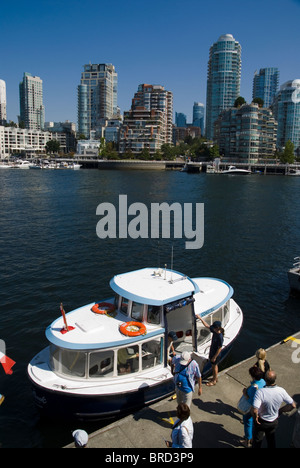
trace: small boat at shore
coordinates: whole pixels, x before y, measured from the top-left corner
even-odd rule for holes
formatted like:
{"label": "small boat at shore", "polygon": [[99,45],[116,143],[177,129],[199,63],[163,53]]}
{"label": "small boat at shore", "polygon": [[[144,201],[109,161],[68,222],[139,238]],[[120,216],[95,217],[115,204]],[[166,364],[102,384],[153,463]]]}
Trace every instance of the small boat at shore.
{"label": "small boat at shore", "polygon": [[292,176],[300,176],[300,170],[298,169],[292,169],[285,175]]}
{"label": "small boat at shore", "polygon": [[237,168],[236,166],[228,166],[230,167],[226,170],[221,171],[220,174],[231,174],[244,175],[251,174],[251,171],[249,170]]}
{"label": "small boat at shore", "polygon": [[103,420],[124,415],[172,395],[174,391],[174,379],[171,371],[168,350],[168,332],[175,332],[177,339],[173,342],[175,353],[179,355],[186,351],[190,352],[199,365],[203,378],[211,373],[211,366],[208,360],[211,340],[211,333],[196,316],[205,317],[205,321],[211,324],[218,319],[225,331],[221,360],[226,357],[241,329],[243,321],[243,313],[233,298],[233,289],[228,283],[216,278],[191,278],[174,270],[153,268],[145,268],[115,276],[109,281],[114,297],[98,302],[93,302],[66,314],[61,304],[61,314],[46,330],[48,345],[32,359],[28,366],[28,375],[32,385],[34,401],[41,414],[51,418],[92,421]]}
{"label": "small boat at shore", "polygon": [[293,291],[300,292],[300,257],[295,257],[294,259],[294,263],[292,268],[288,270],[288,277],[291,291]]}

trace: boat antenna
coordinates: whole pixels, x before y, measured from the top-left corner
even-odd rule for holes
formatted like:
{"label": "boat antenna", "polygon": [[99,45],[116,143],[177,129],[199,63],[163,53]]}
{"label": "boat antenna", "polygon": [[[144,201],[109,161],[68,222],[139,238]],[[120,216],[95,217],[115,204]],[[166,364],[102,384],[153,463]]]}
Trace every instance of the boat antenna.
{"label": "boat antenna", "polygon": [[171,254],[171,283],[173,280],[172,276],[173,268],[173,245],[172,243]]}

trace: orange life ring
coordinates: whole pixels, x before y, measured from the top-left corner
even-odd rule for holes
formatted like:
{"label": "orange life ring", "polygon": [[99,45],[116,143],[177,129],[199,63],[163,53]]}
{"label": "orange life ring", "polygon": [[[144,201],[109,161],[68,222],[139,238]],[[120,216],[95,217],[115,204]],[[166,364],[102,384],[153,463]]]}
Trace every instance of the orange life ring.
{"label": "orange life ring", "polygon": [[146,326],[143,324],[139,322],[129,321],[131,322],[124,322],[120,327],[120,332],[125,335],[128,336],[132,336],[132,337],[146,334]]}
{"label": "orange life ring", "polygon": [[95,313],[100,314],[107,314],[107,312],[112,312],[115,310],[115,306],[111,303],[107,303],[103,302],[104,303],[95,304],[92,308],[91,310]]}

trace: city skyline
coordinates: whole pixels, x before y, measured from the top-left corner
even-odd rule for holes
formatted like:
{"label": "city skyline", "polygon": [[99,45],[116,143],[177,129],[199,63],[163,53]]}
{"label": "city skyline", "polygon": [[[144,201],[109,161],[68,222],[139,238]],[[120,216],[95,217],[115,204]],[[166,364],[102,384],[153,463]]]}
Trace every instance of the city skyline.
{"label": "city skyline", "polygon": [[77,123],[77,89],[84,63],[113,63],[118,74],[118,104],[122,114],[130,109],[132,99],[139,84],[145,83],[161,85],[173,93],[174,100],[173,111],[187,114],[187,121],[191,123],[194,101],[202,102],[206,107],[206,93],[207,71],[210,47],[223,34],[232,34],[242,47],[241,86],[240,95],[251,102],[254,73],[261,68],[276,67],[280,74],[279,86],[287,81],[300,78],[300,64],[298,59],[300,0],[266,0],[262,3],[255,0],[251,3],[251,8],[235,0],[224,2],[218,1],[208,5],[200,0],[189,0],[183,3],[177,0],[160,2],[156,0],[144,6],[136,0],[130,0],[126,3],[116,0],[112,8],[107,1],[86,0],[84,6],[77,0],[62,2],[45,0],[41,2],[33,0],[26,3],[18,1],[2,5],[0,23],[5,45],[2,49],[0,67],[0,78],[6,82],[7,110],[7,119],[17,122],[19,113],[19,85],[25,72],[38,76],[43,80],[45,121],[72,121]]}

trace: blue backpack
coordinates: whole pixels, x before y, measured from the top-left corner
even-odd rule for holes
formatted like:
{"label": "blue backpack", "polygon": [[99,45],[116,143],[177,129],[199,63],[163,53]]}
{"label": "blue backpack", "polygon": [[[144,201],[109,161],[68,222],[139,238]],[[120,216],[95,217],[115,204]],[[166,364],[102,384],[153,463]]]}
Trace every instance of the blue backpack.
{"label": "blue backpack", "polygon": [[192,389],[187,373],[187,367],[189,366],[182,366],[181,370],[177,372],[174,373],[177,374],[176,383],[176,385],[182,392],[187,393],[191,392],[193,390]]}

